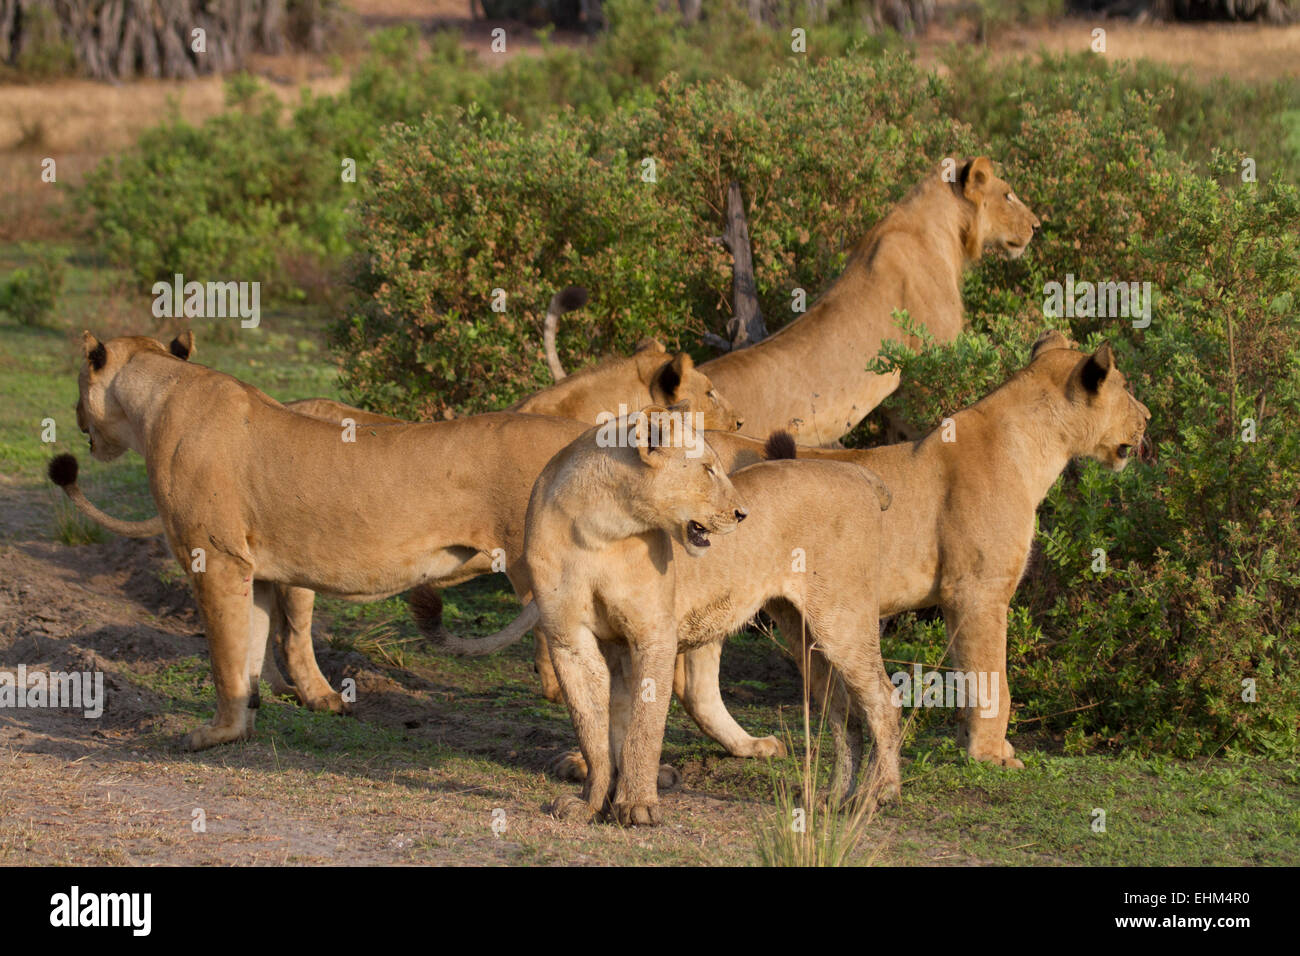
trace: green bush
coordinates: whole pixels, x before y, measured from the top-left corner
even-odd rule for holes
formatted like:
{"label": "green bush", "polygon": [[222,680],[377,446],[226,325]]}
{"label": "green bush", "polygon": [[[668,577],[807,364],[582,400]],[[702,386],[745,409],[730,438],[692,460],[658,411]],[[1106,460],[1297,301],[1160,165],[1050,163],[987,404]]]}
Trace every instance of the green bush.
{"label": "green bush", "polygon": [[61,294],[64,281],[64,251],[56,248],[45,247],[36,253],[32,264],[14,269],[0,284],[0,312],[10,316],[21,324],[31,326],[43,324],[53,312]]}
{"label": "green bush", "polygon": [[[356,185],[342,181],[342,160],[353,159],[360,179],[371,169],[383,127],[396,122],[416,123],[425,115],[450,118],[474,106],[485,112],[508,114],[532,130],[569,104],[582,116],[602,117],[621,104],[650,101],[657,83],[672,72],[685,83],[727,75],[758,84],[772,68],[792,60],[787,36],[753,25],[734,3],[719,3],[706,24],[691,31],[639,0],[615,0],[606,7],[613,27],[584,51],[554,46],[544,39],[545,55],[513,57],[501,66],[482,62],[462,48],[456,33],[439,33],[425,52],[417,29],[403,26],[377,33],[347,89],[337,96],[306,96],[290,114],[251,77],[240,75],[226,81],[232,110],[196,127],[173,115],[145,134],[129,152],[100,163],[77,194],[78,205],[91,218],[93,239],[145,288],[178,272],[197,279],[261,281],[267,296],[291,299],[303,292],[297,269],[341,271]],[[843,54],[860,29],[828,26],[820,30],[805,59],[816,61]],[[872,39],[873,50],[888,41]]]}

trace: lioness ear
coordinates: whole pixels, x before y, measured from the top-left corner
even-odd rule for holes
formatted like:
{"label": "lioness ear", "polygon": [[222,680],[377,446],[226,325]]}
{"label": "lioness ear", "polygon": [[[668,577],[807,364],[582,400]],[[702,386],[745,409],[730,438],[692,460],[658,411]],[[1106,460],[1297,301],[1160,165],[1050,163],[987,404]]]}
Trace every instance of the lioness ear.
{"label": "lioness ear", "polygon": [[666,349],[662,343],[653,337],[646,337],[638,341],[634,349],[634,354],[643,352],[662,353],[666,353]]}
{"label": "lioness ear", "polygon": [[96,339],[94,335],[88,331],[83,331],[83,337],[82,341],[84,354],[89,366],[92,371],[101,371],[105,365],[107,360],[106,348],[103,343]]}
{"label": "lioness ear", "polygon": [[693,361],[687,352],[679,352],[661,371],[658,384],[667,398],[674,399],[686,374],[693,369]]}
{"label": "lioness ear", "polygon": [[1114,365],[1113,353],[1108,343],[1103,343],[1084,363],[1080,372],[1081,382],[1087,392],[1091,394],[1096,394]]}
{"label": "lioness ear", "polygon": [[984,190],[992,176],[992,166],[990,160],[986,157],[982,156],[969,161],[962,169],[960,180],[965,197],[973,201],[977,201],[983,197]]}
{"label": "lioness ear", "polygon": [[1043,332],[1035,342],[1031,350],[1031,362],[1044,352],[1055,349],[1068,349],[1072,346],[1070,341],[1060,330],[1050,329]]}
{"label": "lioness ear", "polygon": [[662,433],[667,417],[667,409],[659,405],[650,405],[642,409],[636,414],[634,434],[639,455],[642,461],[648,465],[655,467],[662,463],[662,456],[656,453],[666,444],[668,436]]}
{"label": "lioness ear", "polygon": [[191,358],[194,350],[194,336],[192,330],[186,330],[175,337],[169,345],[169,350],[174,356],[187,361]]}

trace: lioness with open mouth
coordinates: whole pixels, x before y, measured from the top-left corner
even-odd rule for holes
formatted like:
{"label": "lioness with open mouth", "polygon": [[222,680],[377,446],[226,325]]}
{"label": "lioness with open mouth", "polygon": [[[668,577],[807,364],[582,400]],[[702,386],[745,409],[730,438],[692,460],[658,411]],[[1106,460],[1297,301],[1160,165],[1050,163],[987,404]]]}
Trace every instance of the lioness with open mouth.
{"label": "lioness with open mouth", "polygon": [[[870,794],[886,798],[898,792],[898,720],[879,650],[875,582],[878,576],[880,513],[888,504],[888,490],[864,468],[837,462],[768,461],[727,476],[720,459],[699,434],[683,436],[676,409],[648,407],[629,424],[630,442],[611,445],[593,428],[557,454],[540,474],[530,498],[523,549],[540,620],[588,769],[581,799],[563,796],[552,808],[560,815],[589,819],[607,811],[622,825],[658,823],[656,783],[677,650],[719,641],[745,625],[766,605],[776,602],[806,621],[806,635],[843,676],[855,707],[866,717],[875,742]],[[858,767],[845,765],[837,776],[839,798],[848,795]]]}

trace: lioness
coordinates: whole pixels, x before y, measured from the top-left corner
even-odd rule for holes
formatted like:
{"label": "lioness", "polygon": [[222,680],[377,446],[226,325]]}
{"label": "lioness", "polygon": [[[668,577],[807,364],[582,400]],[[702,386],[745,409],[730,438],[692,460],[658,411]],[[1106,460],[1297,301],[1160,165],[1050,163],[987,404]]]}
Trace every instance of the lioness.
{"label": "lioness", "polygon": [[[520,401],[507,410],[530,414],[551,415],[596,425],[603,416],[615,416],[647,405],[687,402],[700,417],[701,428],[728,431],[738,429],[742,423],[729,403],[695,367],[689,354],[682,352],[669,356],[661,343],[649,339],[632,356],[611,358],[567,376],[559,369],[561,381]],[[279,588],[272,612],[274,640],[288,658],[292,653],[291,686],[281,678],[269,645],[264,675],[276,694],[294,692],[307,707],[340,711],[344,708],[341,696],[329,689],[310,651],[310,627],[314,600],[309,590]],[[336,423],[349,419],[359,424],[394,424],[401,420],[317,397],[286,403],[286,409]],[[431,584],[414,590],[410,603],[422,630],[443,642],[452,640],[441,624],[442,599]],[[553,699],[559,698],[543,636],[538,633],[535,657],[543,684]],[[547,317],[549,331],[556,316],[575,307],[576,293],[586,291],[573,286],[556,296]],[[545,458],[535,461],[539,471]],[[521,512],[526,500],[518,503]]]}
{"label": "lioness", "polygon": [[940,343],[952,341],[962,329],[961,274],[987,248],[999,249],[1012,258],[1022,255],[1041,222],[1004,181],[995,176],[989,159],[981,156],[957,168],[947,161],[926,177],[857,244],[842,275],[805,314],[757,344],[702,363],[699,368],[737,409],[747,434],[764,438],[777,429],[792,429],[803,444],[828,445],[846,434],[898,386],[898,375],[880,376],[865,371],[885,339],[902,337],[891,316],[894,309],[904,309]]}
{"label": "lioness", "polygon": [[[893,491],[893,505],[883,518],[880,611],[883,617],[937,605],[942,609],[957,669],[998,675],[1000,693],[996,715],[982,715],[975,707],[964,710],[958,736],[971,758],[1011,767],[1023,766],[1006,736],[1011,702],[1005,667],[1008,606],[1026,567],[1033,539],[1036,509],[1071,459],[1090,457],[1120,472],[1136,453],[1145,458],[1151,447],[1145,433],[1151,412],[1128,391],[1108,344],[1088,356],[1059,332],[1049,330],[1034,344],[1029,365],[979,402],[953,415],[948,429],[937,429],[919,441],[863,450],[798,449],[799,457],[855,462],[874,471]],[[674,685],[684,706],[701,728],[731,751],[744,750],[748,736],[725,711],[718,688],[719,648],[707,645],[682,656]],[[763,447],[750,439],[711,434],[710,443],[739,467],[763,457]]]}
{"label": "lioness", "polygon": [[782,601],[806,617],[809,637],[842,675],[877,744],[873,757],[875,791],[889,796],[898,789],[898,718],[890,704],[891,687],[876,644],[878,617],[874,589],[878,573],[880,513],[888,494],[862,467],[834,462],[765,462],[727,476],[721,460],[701,439],[691,447],[671,411],[653,406],[634,418],[634,441],[610,447],[595,428],[583,434],[548,463],[533,488],[527,515],[524,552],[540,619],[589,771],[581,800],[564,796],[552,807],[559,815],[591,818],[607,810],[622,825],[658,823],[656,784],[674,662],[678,649],[718,641],[743,626],[768,602]]}
{"label": "lioness", "polygon": [[[218,703],[215,721],[188,736],[194,750],[247,736],[253,729],[257,679],[262,667],[273,583],[305,588],[362,600],[377,599],[427,581],[447,586],[490,571],[495,548],[516,560],[522,512],[540,463],[586,428],[580,423],[542,416],[496,413],[446,422],[363,427],[348,442],[337,425],[294,414],[259,391],[227,375],[183,360],[150,337],[121,337],[102,343],[88,332],[83,335],[85,362],[79,377],[78,421],[97,460],[113,460],[130,448],[144,457],[155,504],[171,549],[191,578],[210,646]],[[66,461],[51,468],[51,478],[76,478]]]}

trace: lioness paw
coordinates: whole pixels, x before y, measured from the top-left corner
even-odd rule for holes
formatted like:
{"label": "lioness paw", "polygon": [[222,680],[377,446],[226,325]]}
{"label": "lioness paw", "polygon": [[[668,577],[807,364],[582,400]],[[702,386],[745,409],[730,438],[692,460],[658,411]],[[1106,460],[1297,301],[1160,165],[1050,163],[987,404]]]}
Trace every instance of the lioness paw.
{"label": "lioness paw", "polygon": [[583,783],[586,779],[588,770],[586,761],[579,750],[573,750],[559,756],[552,761],[549,767],[550,771],[560,779],[568,782]]}
{"label": "lioness paw", "polygon": [[675,788],[681,784],[682,778],[681,773],[669,764],[661,764],[659,768],[657,780],[657,788],[662,791],[671,790]]}
{"label": "lioness paw", "polygon": [[584,800],[572,794],[562,794],[550,804],[549,813],[559,819],[571,822],[591,822],[597,815],[595,810]]}
{"label": "lioness paw", "polygon": [[968,751],[969,758],[973,760],[1013,769],[1024,769],[1024,763],[1013,755],[1015,750],[1004,740],[994,753],[983,751]]}
{"label": "lioness paw", "polygon": [[332,691],[330,693],[319,696],[306,702],[307,709],[316,712],[331,712],[338,715],[348,715],[352,709],[343,699],[340,693]]}
{"label": "lioness paw", "polygon": [[739,756],[764,758],[781,757],[787,756],[787,748],[775,735],[762,738],[753,738],[747,748],[747,752]]}
{"label": "lioness paw", "polygon": [[615,803],[612,808],[615,819],[621,826],[655,826],[659,824],[658,806],[653,804],[631,804]]}
{"label": "lioness paw", "polygon": [[240,727],[225,727],[203,726],[198,728],[183,738],[183,744],[188,750],[195,751],[206,749],[220,744],[248,738],[251,734],[251,727],[248,723]]}

